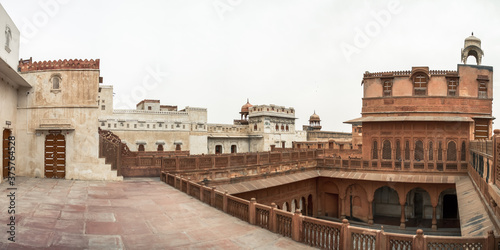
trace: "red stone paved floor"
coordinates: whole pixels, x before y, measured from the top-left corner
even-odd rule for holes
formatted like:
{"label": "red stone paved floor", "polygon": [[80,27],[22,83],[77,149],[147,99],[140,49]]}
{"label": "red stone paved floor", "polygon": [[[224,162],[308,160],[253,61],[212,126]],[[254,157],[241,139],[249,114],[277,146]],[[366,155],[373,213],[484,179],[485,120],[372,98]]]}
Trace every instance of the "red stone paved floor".
{"label": "red stone paved floor", "polygon": [[9,243],[7,234],[9,218],[8,212],[7,182],[0,184],[4,194],[0,199],[0,249],[160,249],[306,249],[306,246],[237,219],[205,204],[161,182],[156,178],[144,178],[128,179],[122,182],[86,181],[60,180],[17,177],[16,185],[16,243]]}

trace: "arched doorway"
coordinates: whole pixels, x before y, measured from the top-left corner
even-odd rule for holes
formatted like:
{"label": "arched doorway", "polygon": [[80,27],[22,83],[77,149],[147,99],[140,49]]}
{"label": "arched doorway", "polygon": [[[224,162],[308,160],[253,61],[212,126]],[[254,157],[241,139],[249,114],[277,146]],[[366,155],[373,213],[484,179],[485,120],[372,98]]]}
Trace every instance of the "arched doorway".
{"label": "arched doorway", "polygon": [[162,152],[160,151],[164,151],[163,145],[162,144],[158,144],[157,151]]}
{"label": "arched doorway", "polygon": [[346,190],[346,200],[344,210],[345,208],[346,213],[345,213],[348,219],[367,222],[368,220],[369,206],[366,192],[363,187],[357,184],[351,184]]}
{"label": "arched doorway", "polygon": [[460,228],[460,217],[458,207],[458,202],[456,193],[456,189],[452,188],[449,188],[442,191],[439,196],[438,203],[436,210],[436,218],[438,221],[438,227],[443,228]]}
{"label": "arched doorway", "polygon": [[215,154],[222,154],[222,145],[216,145],[215,148]]}
{"label": "arched doorway", "polygon": [[443,196],[443,219],[457,219],[458,217],[458,203],[456,194],[447,194]]}
{"label": "arched doorway", "polygon": [[416,226],[430,228],[431,224],[433,209],[429,193],[424,189],[416,187],[418,188],[414,188],[407,193],[406,200],[406,210],[405,216],[408,220],[405,226]]}
{"label": "arched doorway", "polygon": [[145,151],[144,145],[142,144],[141,143],[138,147],[138,151]]}
{"label": "arched doorway", "polygon": [[399,196],[396,190],[388,186],[384,186],[379,188],[375,191],[374,196],[372,208],[373,217],[375,223],[380,223],[389,224],[400,225],[401,209],[399,200]]}
{"label": "arched doorway", "polygon": [[237,145],[231,145],[231,153],[237,153]]}

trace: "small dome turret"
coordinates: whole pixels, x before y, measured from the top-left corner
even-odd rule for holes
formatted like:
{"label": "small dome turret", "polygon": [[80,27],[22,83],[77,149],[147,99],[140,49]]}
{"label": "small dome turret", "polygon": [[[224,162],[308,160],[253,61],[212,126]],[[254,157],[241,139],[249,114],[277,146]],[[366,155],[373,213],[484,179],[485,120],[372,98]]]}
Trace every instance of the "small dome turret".
{"label": "small dome turret", "polygon": [[461,59],[464,64],[466,64],[467,58],[470,56],[475,56],[477,65],[480,65],[484,54],[483,50],[481,48],[481,40],[473,35],[473,33],[472,32],[471,36],[467,37],[464,42],[464,48],[462,48],[461,55]]}
{"label": "small dome turret", "polygon": [[253,106],[254,105],[250,104],[248,99],[247,98],[247,103],[242,106],[241,109],[241,113],[247,113],[249,112],[249,108]]}

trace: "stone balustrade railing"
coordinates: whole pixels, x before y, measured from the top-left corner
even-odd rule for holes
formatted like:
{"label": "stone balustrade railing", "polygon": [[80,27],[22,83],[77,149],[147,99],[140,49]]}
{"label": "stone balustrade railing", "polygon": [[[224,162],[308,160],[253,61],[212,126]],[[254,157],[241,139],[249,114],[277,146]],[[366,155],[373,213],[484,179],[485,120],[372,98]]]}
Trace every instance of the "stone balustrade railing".
{"label": "stone balustrade railing", "polygon": [[379,230],[351,226],[346,218],[341,223],[303,216],[298,208],[294,213],[281,210],[273,203],[269,206],[260,204],[253,198],[249,201],[228,194],[215,189],[198,184],[188,179],[164,172],[161,177],[164,182],[209,205],[249,223],[261,227],[270,231],[314,247],[325,249],[413,249],[417,250],[424,249],[500,249],[500,237],[495,237],[491,230],[486,237],[459,237],[431,236],[425,235],[421,229],[417,230],[415,235],[389,233]]}
{"label": "stone balustrade railing", "polygon": [[352,169],[380,170],[385,171],[396,171],[419,172],[444,172],[463,173],[467,173],[467,167],[468,163],[465,161],[426,161],[428,160],[419,161],[401,160],[403,161],[393,160],[364,160],[361,158],[352,158],[330,157],[325,157],[318,159],[318,166]]}

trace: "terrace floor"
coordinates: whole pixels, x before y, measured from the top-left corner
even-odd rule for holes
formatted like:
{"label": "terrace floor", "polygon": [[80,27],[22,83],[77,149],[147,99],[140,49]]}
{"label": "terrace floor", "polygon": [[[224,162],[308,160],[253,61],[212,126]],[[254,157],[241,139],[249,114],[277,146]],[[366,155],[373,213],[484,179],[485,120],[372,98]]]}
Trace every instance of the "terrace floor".
{"label": "terrace floor", "polygon": [[4,194],[0,199],[0,236],[0,249],[41,249],[168,249],[307,249],[307,246],[242,221],[205,204],[167,185],[156,178],[142,178],[126,179],[122,182],[83,181],[16,177],[15,194],[15,243],[9,243],[7,233],[10,214],[8,214],[10,186],[5,181],[0,186]]}

